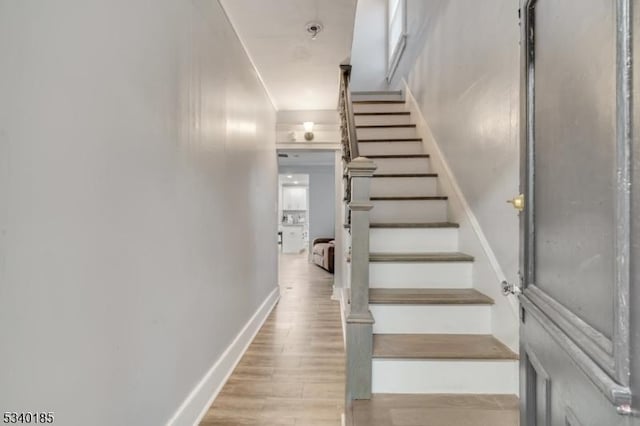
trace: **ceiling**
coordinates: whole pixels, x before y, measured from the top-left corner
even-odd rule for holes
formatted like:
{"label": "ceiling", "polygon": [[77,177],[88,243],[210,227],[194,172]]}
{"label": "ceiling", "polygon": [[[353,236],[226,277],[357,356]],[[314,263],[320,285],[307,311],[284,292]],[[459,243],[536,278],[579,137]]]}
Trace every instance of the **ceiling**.
{"label": "ceiling", "polygon": [[292,185],[309,185],[309,174],[279,174],[279,180],[281,184]]}
{"label": "ceiling", "polygon": [[[339,66],[350,54],[354,21],[356,0],[220,0],[260,74],[278,110],[336,109],[338,100],[339,80]],[[315,41],[306,30],[306,24],[311,21],[320,21],[324,28]]]}

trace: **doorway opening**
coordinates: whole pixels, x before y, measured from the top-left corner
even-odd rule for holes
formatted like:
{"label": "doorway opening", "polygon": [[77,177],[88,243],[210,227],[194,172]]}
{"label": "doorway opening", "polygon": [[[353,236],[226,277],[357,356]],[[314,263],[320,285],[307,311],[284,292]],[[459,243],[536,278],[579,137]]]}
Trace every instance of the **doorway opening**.
{"label": "doorway opening", "polygon": [[309,174],[292,174],[279,174],[278,187],[278,233],[279,237],[278,242],[281,254],[298,254],[302,253],[308,249],[309,233]]}
{"label": "doorway opening", "polygon": [[341,205],[336,198],[336,150],[295,149],[279,149],[278,153],[279,183],[278,234],[279,249],[282,256],[305,253],[308,261],[332,273],[334,272],[335,254],[334,241],[336,237],[336,206]]}

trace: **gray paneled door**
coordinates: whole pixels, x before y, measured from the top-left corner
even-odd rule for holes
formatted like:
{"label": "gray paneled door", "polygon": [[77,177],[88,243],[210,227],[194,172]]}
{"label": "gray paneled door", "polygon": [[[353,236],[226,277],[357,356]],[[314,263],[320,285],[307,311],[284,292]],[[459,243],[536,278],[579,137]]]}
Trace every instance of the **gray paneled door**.
{"label": "gray paneled door", "polygon": [[522,90],[521,179],[526,208],[521,214],[521,270],[523,293],[521,297],[521,376],[522,426],[592,425],[597,426],[640,425],[632,407],[630,347],[631,320],[629,303],[632,265],[631,240],[631,159],[633,147],[632,86],[632,0],[522,0],[520,12],[522,31]]}

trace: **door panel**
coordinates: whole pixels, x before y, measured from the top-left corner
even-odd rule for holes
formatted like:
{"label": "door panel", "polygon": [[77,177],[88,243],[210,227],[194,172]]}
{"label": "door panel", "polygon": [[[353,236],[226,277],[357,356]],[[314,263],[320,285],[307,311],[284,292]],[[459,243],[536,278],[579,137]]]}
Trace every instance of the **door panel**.
{"label": "door panel", "polygon": [[529,422],[538,426],[551,426],[550,394],[551,386],[550,377],[534,353],[525,344],[525,349],[523,355],[523,362],[527,371],[527,376],[529,380],[529,393],[534,404],[531,405],[536,409],[531,409]]}
{"label": "door panel", "polygon": [[615,103],[615,3],[610,0],[567,0],[557,1],[541,0],[534,6],[535,38],[534,132],[535,136],[535,251],[533,283],[608,338],[613,336],[614,237],[616,224],[615,205]]}
{"label": "door panel", "polygon": [[521,376],[522,426],[558,425],[585,426],[639,426],[640,422],[631,406],[629,349],[631,329],[629,301],[633,258],[630,251],[632,134],[631,97],[631,0],[522,0],[522,128],[521,135],[522,157],[521,184],[527,205],[521,216],[521,267],[523,290],[521,297]]}
{"label": "door panel", "polygon": [[[630,422],[630,418],[617,414],[616,410],[607,397],[595,387],[588,377],[576,364],[575,361],[553,337],[535,315],[529,315],[527,321],[528,359],[534,353],[539,367],[548,376],[547,380],[541,380],[539,372],[535,380],[535,387],[538,398],[531,408],[537,415],[534,422],[521,422],[521,426],[562,426],[568,424],[578,426],[624,426],[637,425]],[[540,399],[546,393],[548,400]]]}

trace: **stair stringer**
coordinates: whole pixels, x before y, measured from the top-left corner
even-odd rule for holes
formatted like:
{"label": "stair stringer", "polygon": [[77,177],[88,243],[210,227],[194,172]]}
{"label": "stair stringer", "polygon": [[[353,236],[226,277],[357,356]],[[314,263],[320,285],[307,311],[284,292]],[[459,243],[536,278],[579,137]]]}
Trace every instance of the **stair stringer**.
{"label": "stair stringer", "polygon": [[416,125],[417,132],[424,146],[424,152],[430,153],[431,171],[438,174],[440,193],[448,196],[448,207],[449,221],[459,223],[459,251],[473,255],[475,259],[472,276],[473,288],[494,299],[495,303],[492,308],[492,325],[493,335],[515,352],[519,353],[519,311],[517,298],[513,296],[502,296],[500,283],[507,279],[475,215],[469,205],[431,130],[406,82],[403,79],[404,91],[406,100],[405,105],[406,110],[411,112],[411,116]]}

